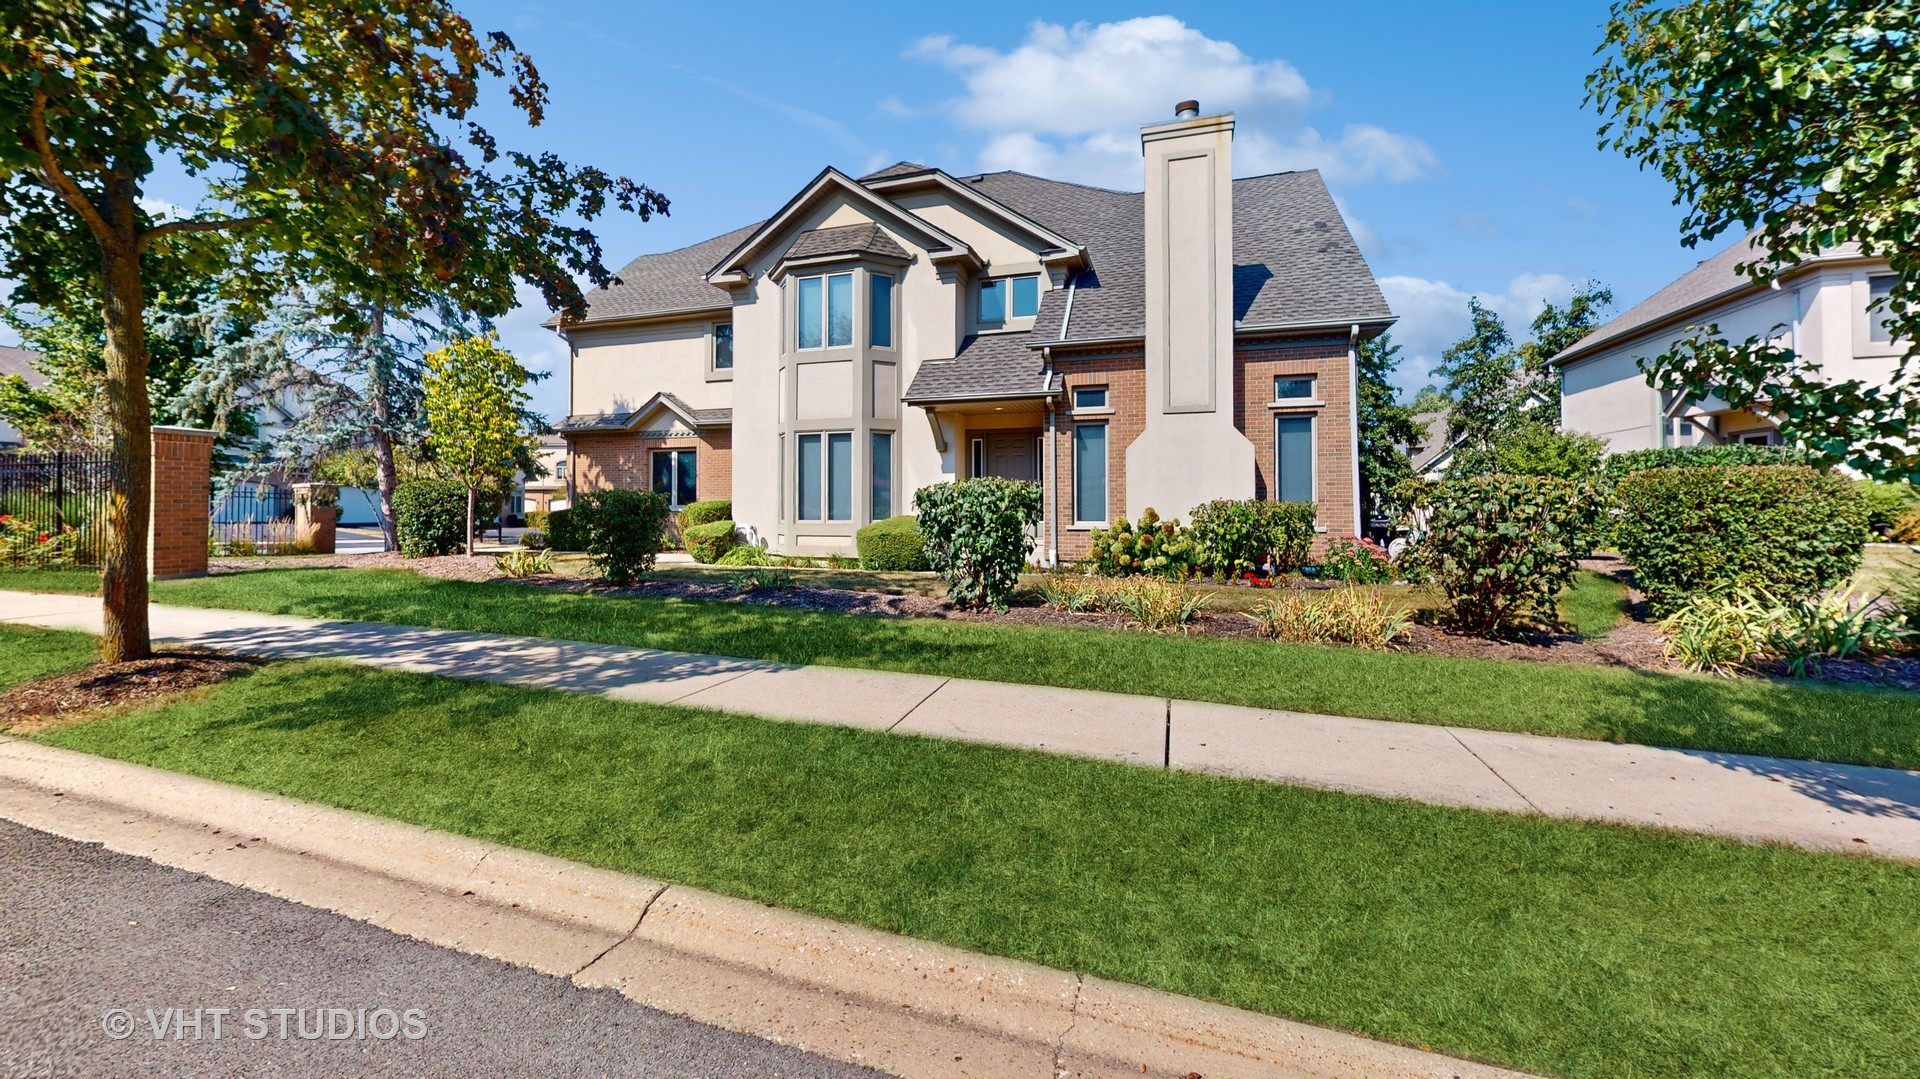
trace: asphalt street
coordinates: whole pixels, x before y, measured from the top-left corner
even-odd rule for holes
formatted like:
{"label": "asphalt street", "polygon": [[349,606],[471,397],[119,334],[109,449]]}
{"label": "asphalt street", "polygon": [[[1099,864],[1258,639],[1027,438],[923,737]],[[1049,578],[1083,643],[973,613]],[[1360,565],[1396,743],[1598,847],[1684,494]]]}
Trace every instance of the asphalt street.
{"label": "asphalt street", "polygon": [[874,1077],[880,1074],[649,1009],[606,990],[583,990],[564,980],[412,940],[357,921],[0,821],[0,1076],[165,1075],[325,1076],[381,1073],[414,1076]]}

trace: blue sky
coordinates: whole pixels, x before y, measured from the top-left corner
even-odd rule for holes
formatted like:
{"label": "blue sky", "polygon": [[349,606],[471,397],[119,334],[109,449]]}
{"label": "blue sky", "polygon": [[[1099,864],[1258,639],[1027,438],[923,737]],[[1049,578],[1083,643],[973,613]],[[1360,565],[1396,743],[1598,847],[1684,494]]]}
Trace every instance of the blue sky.
{"label": "blue sky", "polygon": [[[648,223],[615,217],[597,224],[613,268],[639,254],[687,245],[768,215],[826,164],[854,174],[905,158],[961,174],[1011,166],[1067,179],[1139,189],[1138,126],[1168,118],[1175,100],[1197,96],[1206,110],[1238,113],[1235,163],[1238,174],[1320,166],[1402,322],[1394,332],[1407,351],[1401,382],[1417,389],[1445,345],[1465,329],[1467,296],[1480,294],[1521,331],[1545,298],[1560,299],[1589,277],[1611,284],[1625,307],[1657,289],[1703,256],[1678,245],[1679,213],[1664,182],[1595,145],[1596,116],[1580,104],[1606,6],[1597,0],[1542,3],[1186,4],[1179,7],[1049,4],[1043,12],[998,5],[806,4],[799,5],[485,2],[462,5],[480,30],[505,29],[534,59],[553,89],[546,125],[528,132],[502,108],[484,115],[507,143],[614,170],[650,184],[673,200],[671,216]],[[533,366],[556,372],[536,389],[535,404],[556,420],[565,407],[565,351],[529,308],[503,322],[503,340]],[[163,181],[153,195],[191,204],[193,192]]]}

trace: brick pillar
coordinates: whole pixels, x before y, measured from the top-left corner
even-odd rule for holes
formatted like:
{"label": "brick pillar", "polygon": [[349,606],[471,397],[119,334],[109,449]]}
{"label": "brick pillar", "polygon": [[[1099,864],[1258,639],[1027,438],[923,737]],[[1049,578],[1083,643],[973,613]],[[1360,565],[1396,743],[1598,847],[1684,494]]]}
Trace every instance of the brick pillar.
{"label": "brick pillar", "polygon": [[325,483],[295,483],[291,485],[293,491],[295,543],[317,554],[332,555],[336,549],[336,523],[339,515],[337,486]]}
{"label": "brick pillar", "polygon": [[157,426],[152,429],[152,502],[149,535],[149,576],[156,579],[203,576],[207,574],[211,486],[210,469],[215,433],[195,428]]}

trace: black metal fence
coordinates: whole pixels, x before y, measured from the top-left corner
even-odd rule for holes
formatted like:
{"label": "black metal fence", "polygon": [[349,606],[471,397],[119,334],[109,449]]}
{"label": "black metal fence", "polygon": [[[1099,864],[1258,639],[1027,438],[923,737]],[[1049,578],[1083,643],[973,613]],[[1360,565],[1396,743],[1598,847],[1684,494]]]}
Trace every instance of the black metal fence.
{"label": "black metal fence", "polygon": [[211,506],[210,537],[212,553],[225,556],[286,553],[295,546],[293,497],[291,489],[263,480],[244,480],[233,483],[223,495],[215,498]]}
{"label": "black metal fence", "polygon": [[77,450],[36,453],[0,452],[0,565],[99,567],[105,559],[105,515],[117,471],[112,455],[105,450]]}

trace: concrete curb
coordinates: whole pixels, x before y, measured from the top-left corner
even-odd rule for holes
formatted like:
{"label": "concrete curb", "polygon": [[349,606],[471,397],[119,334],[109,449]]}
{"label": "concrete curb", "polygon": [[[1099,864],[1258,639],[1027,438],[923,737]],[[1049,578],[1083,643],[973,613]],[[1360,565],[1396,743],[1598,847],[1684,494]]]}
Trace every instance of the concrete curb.
{"label": "concrete curb", "polygon": [[909,1077],[1111,1076],[1435,1079],[1517,1079],[1518,1073],[1139,987],[888,934],[343,810],[15,739],[0,738],[0,818],[361,920],[423,941],[568,978],[584,987],[609,987],[652,1008]]}

